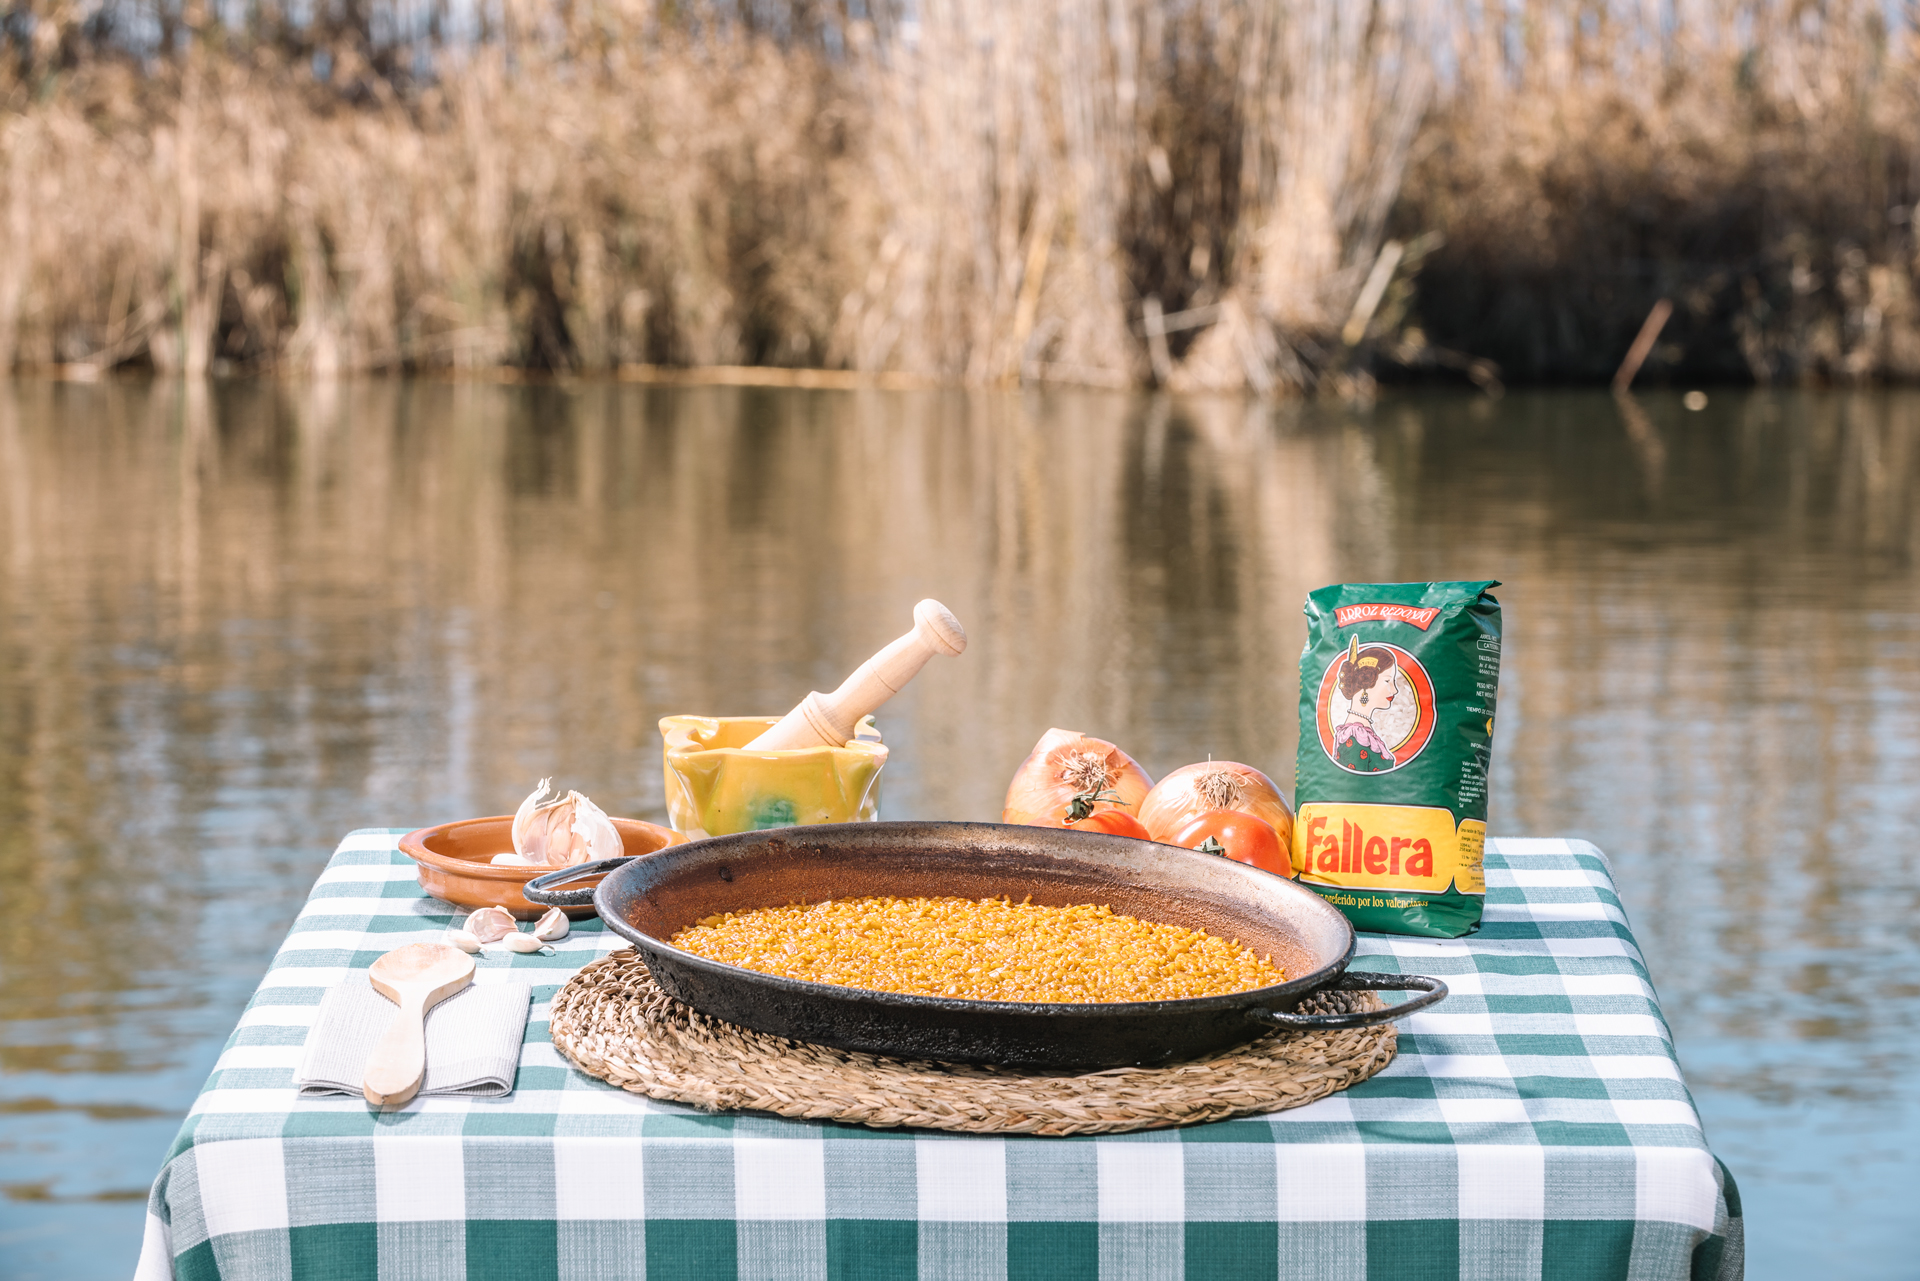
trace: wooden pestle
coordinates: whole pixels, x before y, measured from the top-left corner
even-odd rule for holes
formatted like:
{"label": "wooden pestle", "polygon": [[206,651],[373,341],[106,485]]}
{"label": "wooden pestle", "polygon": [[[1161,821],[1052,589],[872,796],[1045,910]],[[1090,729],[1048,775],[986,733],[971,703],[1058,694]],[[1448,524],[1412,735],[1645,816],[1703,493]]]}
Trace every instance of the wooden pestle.
{"label": "wooden pestle", "polygon": [[954,615],[935,599],[921,600],[914,609],[915,627],[864,662],[831,695],[814,691],[772,727],[748,744],[745,751],[841,746],[853,738],[858,723],[906,685],[937,652],[957,657],[967,644],[965,631]]}

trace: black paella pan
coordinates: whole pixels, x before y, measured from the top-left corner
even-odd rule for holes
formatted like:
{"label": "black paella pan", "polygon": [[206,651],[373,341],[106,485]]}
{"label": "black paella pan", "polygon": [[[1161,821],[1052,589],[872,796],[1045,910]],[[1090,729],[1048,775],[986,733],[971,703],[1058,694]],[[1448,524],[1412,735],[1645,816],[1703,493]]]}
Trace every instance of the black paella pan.
{"label": "black paella pan", "polygon": [[[1027,826],[931,822],[874,822],[781,828],[710,838],[644,856],[569,867],[527,883],[526,898],[560,907],[593,904],[610,929],[634,943],[660,988],[703,1014],[771,1034],[847,1049],[908,1058],[1053,1068],[1090,1068],[1167,1063],[1223,1050],[1274,1030],[1347,1028],[1385,1022],[1444,998],[1445,983],[1423,976],[1346,972],[1356,941],[1350,922],[1317,894],[1290,881],[1226,859],[1124,837]],[[1137,1003],[1055,1004],[952,999],[880,992],[794,980],[720,963],[675,948],[666,940],[709,914],[868,895],[1030,898],[1044,905],[1106,904],[1115,912],[1234,938],[1283,967],[1287,982],[1227,996]],[[1296,1014],[1302,999],[1321,990],[1411,990],[1422,995],[1384,1010],[1351,1014]],[[604,875],[596,888],[561,888],[596,874]]]}

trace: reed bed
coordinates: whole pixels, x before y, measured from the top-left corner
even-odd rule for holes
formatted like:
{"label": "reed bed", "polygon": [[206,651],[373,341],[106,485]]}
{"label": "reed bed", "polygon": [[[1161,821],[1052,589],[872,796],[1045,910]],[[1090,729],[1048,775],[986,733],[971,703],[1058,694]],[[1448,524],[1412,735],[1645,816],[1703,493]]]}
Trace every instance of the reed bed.
{"label": "reed bed", "polygon": [[512,0],[461,11],[399,3],[321,5],[297,25],[269,6],[211,12],[169,0],[20,0],[0,40],[0,368],[62,366],[79,374],[146,364],[161,372],[603,371],[756,364],[990,384],[1043,381],[1203,390],[1364,392],[1375,372],[1453,367],[1493,386],[1495,362],[1524,377],[1604,377],[1657,296],[1679,307],[1648,368],[1774,379],[1920,375],[1912,220],[1920,99],[1912,25],[1887,25],[1875,4],[1702,1],[1663,17],[1609,3],[1465,1],[949,0],[856,10],[791,0],[682,4],[595,0],[548,8]]}
{"label": "reed bed", "polygon": [[1439,227],[1448,241],[1424,263],[1418,310],[1434,340],[1496,359],[1511,376],[1529,379],[1605,380],[1658,298],[1675,304],[1644,376],[1766,382],[1920,379],[1920,258],[1914,233],[1920,169],[1920,6],[1854,1],[1695,0],[1669,7],[1528,2],[1491,27],[1463,9],[1447,26],[1447,59],[1461,74],[1428,115],[1394,217],[1403,235]]}

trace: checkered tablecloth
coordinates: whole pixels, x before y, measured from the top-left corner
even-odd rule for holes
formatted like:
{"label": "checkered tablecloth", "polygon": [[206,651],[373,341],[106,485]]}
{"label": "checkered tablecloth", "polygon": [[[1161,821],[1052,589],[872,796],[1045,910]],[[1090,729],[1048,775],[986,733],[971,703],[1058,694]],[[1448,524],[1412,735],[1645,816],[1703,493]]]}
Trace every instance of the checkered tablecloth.
{"label": "checkered tablecloth", "polygon": [[572,1069],[548,1041],[547,1003],[566,978],[618,941],[595,921],[577,927],[554,955],[485,956],[475,981],[532,980],[535,1001],[515,1093],[503,1100],[429,1099],[383,1114],[354,1099],[300,1100],[291,1079],[323,992],[395,945],[437,939],[453,909],[422,894],[392,831],[358,830],[340,843],[187,1119],[153,1188],[138,1278],[632,1278],[1099,1278],[1740,1278],[1743,1237],[1735,1183],[1710,1152],[1604,855],[1583,841],[1503,840],[1488,843],[1486,926],[1458,942],[1362,935],[1355,968],[1439,974],[1453,989],[1445,1003],[1403,1021],[1398,1060],[1370,1081],[1301,1109],[1178,1130],[1092,1138],[974,1137],[705,1112],[624,1093]]}

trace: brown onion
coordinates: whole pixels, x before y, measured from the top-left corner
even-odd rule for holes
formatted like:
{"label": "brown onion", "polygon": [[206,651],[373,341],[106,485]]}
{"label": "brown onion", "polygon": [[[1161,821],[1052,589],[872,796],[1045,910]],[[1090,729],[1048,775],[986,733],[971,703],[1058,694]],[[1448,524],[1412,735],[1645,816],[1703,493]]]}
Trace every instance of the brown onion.
{"label": "brown onion", "polygon": [[1154,840],[1168,843],[1197,816],[1215,810],[1236,810],[1253,815],[1273,825],[1283,850],[1292,848],[1293,809],[1268,776],[1248,765],[1227,761],[1210,761],[1183,766],[1164,777],[1142,801],[1136,813]]}
{"label": "brown onion", "polygon": [[1048,730],[1014,774],[1005,802],[1001,821],[1014,824],[1062,826],[1074,796],[1098,797],[1090,809],[1122,808],[1133,814],[1152,787],[1152,780],[1134,760],[1113,743],[1057,728]]}

